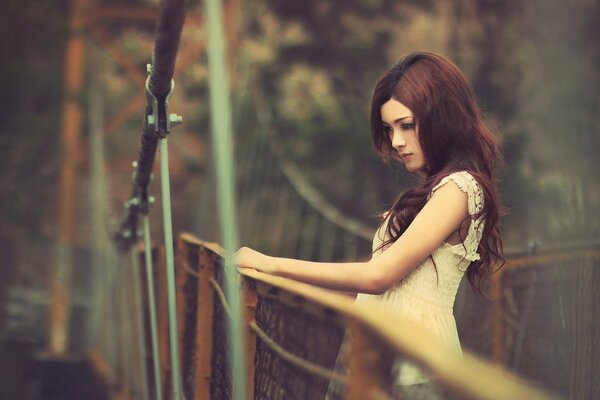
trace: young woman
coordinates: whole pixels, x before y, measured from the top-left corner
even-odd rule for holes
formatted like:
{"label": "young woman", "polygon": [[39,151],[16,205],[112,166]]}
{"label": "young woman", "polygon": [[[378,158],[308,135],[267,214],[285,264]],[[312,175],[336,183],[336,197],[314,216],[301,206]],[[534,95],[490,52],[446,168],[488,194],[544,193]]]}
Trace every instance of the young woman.
{"label": "young woman", "polygon": [[[386,214],[374,239],[372,259],[365,262],[335,263],[312,262],[268,256],[248,248],[241,248],[236,255],[238,265],[332,289],[358,293],[356,302],[377,305],[395,313],[414,318],[429,329],[458,356],[462,355],[453,313],[453,305],[460,282],[465,272],[470,283],[477,290],[494,267],[502,263],[502,244],[498,226],[500,210],[492,168],[499,155],[495,139],[483,122],[471,88],[458,68],[443,56],[426,52],[416,52],[404,57],[381,77],[375,88],[371,108],[371,132],[375,149],[387,160],[394,158],[400,160],[408,171],[418,174],[421,178],[421,184],[404,192]],[[410,364],[402,363],[399,367],[398,384],[415,385],[429,380],[422,372]]]}

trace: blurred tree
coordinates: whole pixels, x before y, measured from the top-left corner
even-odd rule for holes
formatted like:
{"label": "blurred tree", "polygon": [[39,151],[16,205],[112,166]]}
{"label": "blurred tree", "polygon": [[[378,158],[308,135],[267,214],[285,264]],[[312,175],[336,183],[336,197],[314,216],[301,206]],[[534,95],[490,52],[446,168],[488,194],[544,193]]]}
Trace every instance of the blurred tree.
{"label": "blurred tree", "polygon": [[451,28],[448,40],[448,50],[461,67],[469,74],[485,111],[489,110],[495,119],[492,124],[498,126],[502,137],[506,164],[500,171],[501,190],[510,213],[503,221],[509,244],[565,240],[579,241],[598,237],[598,219],[595,211],[600,203],[598,179],[590,171],[598,171],[598,157],[592,156],[598,149],[598,120],[594,113],[598,103],[598,44],[589,38],[598,36],[599,4],[582,0],[570,5],[558,0],[529,2],[484,0],[460,0],[452,3],[449,14]]}
{"label": "blurred tree", "polygon": [[[285,140],[287,151],[328,199],[348,213],[366,220],[389,205],[411,178],[400,169],[393,170],[382,163],[371,149],[368,116],[371,91],[378,76],[402,54],[420,48],[448,53],[470,77],[484,109],[501,132],[507,164],[501,172],[503,194],[512,214],[504,220],[511,241],[519,243],[532,238],[597,237],[600,230],[596,210],[600,202],[600,191],[594,171],[598,171],[598,81],[600,6],[595,1],[579,0],[567,6],[558,0],[530,2],[483,0],[436,1],[348,0],[289,2],[254,0],[241,3],[235,98],[243,92],[249,93],[250,107],[262,107],[272,110],[277,134]],[[4,54],[8,55],[0,66],[2,96],[0,114],[0,149],[5,155],[0,162],[0,179],[5,189],[0,194],[2,251],[17,258],[19,238],[44,231],[51,236],[51,219],[57,163],[60,109],[62,56],[66,29],[67,2],[8,1],[3,4],[0,44]],[[152,29],[130,29],[124,21],[110,23],[111,32],[124,33],[115,44],[142,64],[146,63]],[[206,99],[206,67],[199,62],[180,72],[177,95],[183,94],[184,103]],[[119,103],[109,96],[122,97],[137,89],[124,84],[123,72],[116,66],[107,79],[107,113],[112,114]],[[201,133],[201,140],[207,139],[208,113],[201,105],[188,113],[186,128]],[[125,141],[137,144],[137,134],[113,136],[107,143],[110,158]],[[200,168],[193,153],[187,155],[190,170]],[[256,120],[237,127],[240,131],[254,128]],[[190,41],[198,41],[202,34],[195,30]],[[126,126],[138,130],[138,120]],[[186,135],[176,135],[173,144],[176,149],[178,140]],[[111,4],[126,4],[121,0],[110,0]],[[235,110],[241,122],[242,107]]]}
{"label": "blurred tree", "polygon": [[0,145],[4,156],[0,161],[0,176],[5,190],[0,192],[1,210],[5,222],[14,221],[24,222],[28,225],[37,224],[45,211],[44,204],[39,204],[36,198],[25,191],[18,190],[24,185],[39,190],[45,190],[43,183],[55,172],[56,162],[52,149],[56,148],[58,124],[60,116],[60,104],[57,100],[62,94],[61,64],[56,61],[63,52],[66,29],[64,16],[66,12],[66,1],[25,4],[21,1],[7,1],[3,5],[0,40],[4,60],[0,65],[0,87],[3,94],[0,109]]}
{"label": "blurred tree", "polygon": [[330,200],[341,207],[344,212],[367,219],[390,204],[410,178],[403,172],[392,171],[380,161],[370,145],[369,108],[372,89],[379,75],[402,54],[390,54],[390,49],[397,46],[397,29],[411,20],[412,14],[433,11],[433,2],[360,1],[326,1],[282,2],[266,0],[252,3],[245,14],[244,55],[256,69],[251,90],[262,92],[263,103],[258,106],[272,109],[277,133],[285,142],[289,156],[296,160],[319,189],[324,191]]}
{"label": "blurred tree", "polygon": [[473,86],[489,126],[497,130],[502,142],[502,147],[505,164],[499,166],[500,191],[509,213],[502,221],[504,228],[506,244],[525,243],[536,235],[536,228],[533,226],[531,216],[538,203],[542,201],[541,193],[533,178],[524,174],[524,164],[534,164],[528,157],[529,138],[522,124],[518,119],[521,106],[521,100],[515,88],[520,87],[523,75],[516,50],[519,49],[523,10],[522,2],[514,0],[503,1],[487,0],[460,0],[459,12],[451,13],[451,17],[459,19],[452,25],[464,25],[454,33],[450,44],[462,69],[470,73]]}
{"label": "blurred tree", "polygon": [[7,283],[19,272],[16,261],[39,244],[40,233],[47,233],[46,216],[51,215],[54,208],[52,201],[58,161],[56,156],[59,139],[60,101],[62,94],[62,62],[66,33],[67,2],[62,0],[51,2],[19,1],[9,0],[3,2],[0,20],[0,48],[4,57],[0,67],[0,152],[4,155],[0,160],[0,208],[0,252],[4,255],[0,282]]}
{"label": "blurred tree", "polygon": [[597,239],[600,234],[600,219],[597,211],[600,204],[600,183],[597,175],[600,168],[600,160],[597,155],[600,148],[598,109],[600,94],[599,46],[600,6],[598,2],[582,0],[567,3],[559,0],[543,1],[526,2],[520,42],[519,57],[524,75],[519,92],[521,107],[518,118],[531,137],[532,150],[529,156],[539,159],[540,163],[530,168],[530,174],[538,183],[545,196],[536,208],[535,218],[536,230],[545,234],[541,238],[554,241]]}

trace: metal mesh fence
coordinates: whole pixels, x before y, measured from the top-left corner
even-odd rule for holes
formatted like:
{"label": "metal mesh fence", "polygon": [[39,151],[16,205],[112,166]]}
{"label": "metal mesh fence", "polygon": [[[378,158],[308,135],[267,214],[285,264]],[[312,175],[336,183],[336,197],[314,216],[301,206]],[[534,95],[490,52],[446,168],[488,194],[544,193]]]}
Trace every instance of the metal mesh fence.
{"label": "metal mesh fence", "polygon": [[[399,350],[410,345],[393,338],[397,329],[383,320],[385,314],[372,318],[340,296],[289,281],[272,280],[261,274],[243,272],[241,285],[246,313],[244,329],[249,341],[246,366],[252,389],[247,397],[259,400],[291,399],[296,400],[361,398],[370,399],[441,399],[462,398],[449,395],[450,387],[437,380],[410,386],[401,386],[397,383],[403,363],[412,351]],[[223,290],[225,278],[220,251],[215,247],[205,247],[197,242],[185,243],[179,248],[185,255],[178,258],[179,318],[183,392],[186,398],[232,399],[231,353],[227,325],[231,316]],[[474,383],[466,392],[479,394],[473,398],[479,398],[502,378],[482,369],[478,363],[477,368],[469,367],[472,374],[488,384]],[[534,399],[548,398],[526,388],[514,386],[507,380],[492,399],[514,398],[509,393]],[[519,278],[520,272],[512,275],[510,283],[514,286],[514,303],[519,304],[532,298],[526,290],[523,295],[517,285],[520,279],[528,282],[529,277]],[[424,353],[423,343],[404,326],[402,337],[409,336]],[[564,321],[588,329],[590,325],[587,319]],[[584,271],[575,280],[579,285],[591,281]],[[512,336],[507,331],[505,341],[514,347]],[[446,368],[443,373],[456,376]],[[580,291],[587,297],[588,289]],[[430,352],[423,360],[433,357]],[[588,368],[580,362],[577,367]]]}
{"label": "metal mesh fence", "polygon": [[506,274],[504,282],[505,292],[504,300],[505,306],[504,311],[515,323],[505,325],[504,344],[504,360],[506,364],[519,373],[531,378],[566,396],[578,398],[600,398],[600,385],[594,377],[598,378],[600,354],[598,347],[600,340],[597,334],[600,324],[600,312],[594,306],[600,299],[594,283],[598,283],[599,261],[584,255],[566,259],[559,259],[513,270]]}
{"label": "metal mesh fence", "polygon": [[[300,357],[309,362],[329,369],[333,369],[343,336],[344,330],[341,325],[333,323],[330,316],[316,312],[312,313],[300,307],[289,304],[264,296],[259,296],[256,314],[256,322],[268,336],[282,347],[293,354]],[[284,360],[263,341],[257,340],[255,364],[256,371],[255,400],[280,399],[324,399],[330,380],[308,372]],[[332,393],[333,398],[343,398]]]}
{"label": "metal mesh fence", "polygon": [[[210,386],[210,396],[211,400],[231,399],[232,395],[231,378],[231,357],[227,324],[228,316],[217,294],[215,292],[214,299],[212,330],[213,345],[212,348],[211,360],[212,372]],[[224,287],[224,270],[220,259],[215,261],[214,278],[220,287]]]}
{"label": "metal mesh fence", "polygon": [[178,308],[182,311],[183,320],[181,336],[181,347],[182,381],[182,387],[184,395],[188,399],[195,399],[196,362],[197,346],[196,339],[199,284],[197,274],[197,270],[199,263],[199,250],[198,246],[186,244],[185,253],[185,259],[182,260],[186,265],[185,269],[179,269],[178,273],[183,274],[183,285],[182,296],[184,300],[182,304],[178,304]]}
{"label": "metal mesh fence", "polygon": [[507,265],[500,278],[500,289],[498,302],[495,306],[491,298],[479,296],[466,287],[462,306],[457,300],[457,322],[464,347],[497,360],[514,371],[566,397],[573,398],[600,398],[600,384],[596,378],[600,375],[600,338],[597,333],[600,328],[600,311],[594,305],[600,303],[600,295],[597,289],[600,278],[600,258],[596,249],[578,252],[561,252],[512,260]]}

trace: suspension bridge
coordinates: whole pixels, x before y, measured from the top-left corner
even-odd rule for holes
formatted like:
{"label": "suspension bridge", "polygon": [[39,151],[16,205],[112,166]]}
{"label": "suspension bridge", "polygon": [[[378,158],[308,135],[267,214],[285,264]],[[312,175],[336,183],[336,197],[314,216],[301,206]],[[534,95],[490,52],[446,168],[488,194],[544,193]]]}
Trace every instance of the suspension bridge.
{"label": "suspension bridge", "polygon": [[[206,219],[204,233],[219,230],[221,246],[186,233],[173,234],[168,139],[185,119],[170,109],[169,100],[175,89],[177,51],[186,11],[182,0],[164,0],[157,11],[138,13],[138,17],[156,19],[156,41],[145,79],[125,58],[120,65],[144,93],[131,101],[129,110],[145,105],[138,155],[132,170],[132,184],[124,215],[109,234],[105,227],[109,211],[104,201],[108,192],[103,139],[130,111],[122,111],[108,126],[105,122],[101,80],[93,69],[88,101],[89,166],[92,251],[89,259],[92,289],[83,295],[73,286],[75,270],[72,248],[73,239],[74,165],[73,141],[81,124],[82,106],[73,98],[65,99],[64,138],[66,150],[61,177],[61,220],[57,259],[51,279],[48,346],[37,358],[37,398],[50,399],[345,399],[403,399],[412,396],[394,383],[394,363],[409,358],[435,376],[439,391],[451,398],[510,399],[593,398],[600,388],[594,381],[598,347],[593,345],[594,309],[598,294],[592,287],[600,259],[598,245],[514,256],[490,284],[491,297],[485,301],[471,301],[473,294],[462,290],[455,308],[463,344],[488,356],[487,360],[468,351],[464,360],[455,360],[445,348],[417,326],[379,310],[357,306],[348,296],[252,271],[239,272],[229,257],[242,242],[287,257],[327,261],[351,260],[369,252],[374,229],[341,213],[321,195],[288,156],[273,129],[269,110],[259,110],[252,117],[257,128],[236,137],[229,96],[228,65],[223,11],[219,0],[205,1],[206,44],[211,96],[212,148],[219,215],[217,220]],[[70,39],[67,50],[67,91],[82,91],[81,35]],[[86,9],[85,1],[73,0],[71,29],[82,29],[85,12],[99,19],[116,15],[112,8]],[[150,234],[157,212],[151,186],[157,151],[163,236],[159,241]],[[88,30],[107,51],[119,58],[103,26],[96,21]],[[545,307],[560,315],[548,335],[547,319],[535,318]],[[560,295],[548,305],[537,292],[555,288]],[[558,357],[567,360],[570,372],[546,364]],[[87,297],[83,313],[76,315],[74,305],[79,297]],[[553,347],[569,338],[573,341],[568,350]],[[545,350],[530,345],[536,337],[545,342]],[[84,336],[83,344],[74,352],[76,335]],[[234,149],[245,149],[234,158]]]}

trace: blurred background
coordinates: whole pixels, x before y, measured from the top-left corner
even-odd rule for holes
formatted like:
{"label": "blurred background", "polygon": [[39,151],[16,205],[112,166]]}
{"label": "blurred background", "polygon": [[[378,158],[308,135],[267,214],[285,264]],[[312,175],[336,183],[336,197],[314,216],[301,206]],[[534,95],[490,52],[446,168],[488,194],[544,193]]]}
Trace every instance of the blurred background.
{"label": "blurred background", "polygon": [[[268,252],[314,259],[368,258],[370,233],[377,227],[379,216],[413,180],[397,166],[383,164],[371,147],[368,116],[372,89],[377,78],[403,54],[416,50],[429,50],[449,56],[470,78],[486,119],[499,137],[506,162],[498,167],[502,200],[511,212],[501,221],[506,249],[510,254],[596,247],[600,242],[600,156],[600,40],[600,3],[592,0],[454,0],[307,0],[298,2],[263,0],[230,0],[224,3],[234,122],[239,229],[242,242]],[[144,89],[145,71],[152,54],[157,3],[153,1],[57,1],[5,0],[1,5],[0,122],[0,334],[3,353],[19,366],[13,339],[39,350],[48,344],[49,295],[54,265],[64,263],[72,267],[68,281],[73,305],[70,352],[83,352],[94,340],[90,305],[94,298],[97,266],[117,259],[117,250],[109,237],[122,216],[131,188],[131,162],[136,159],[145,98]],[[170,135],[174,232],[190,232],[206,240],[218,241],[216,186],[211,159],[205,22],[201,2],[190,0],[175,73],[176,88],[170,104],[173,111],[184,116],[184,124]],[[153,238],[162,238],[158,208],[152,216]],[[556,284],[570,274],[568,268],[553,278]],[[316,245],[329,239],[329,248]],[[592,325],[586,337],[595,336]]]}

